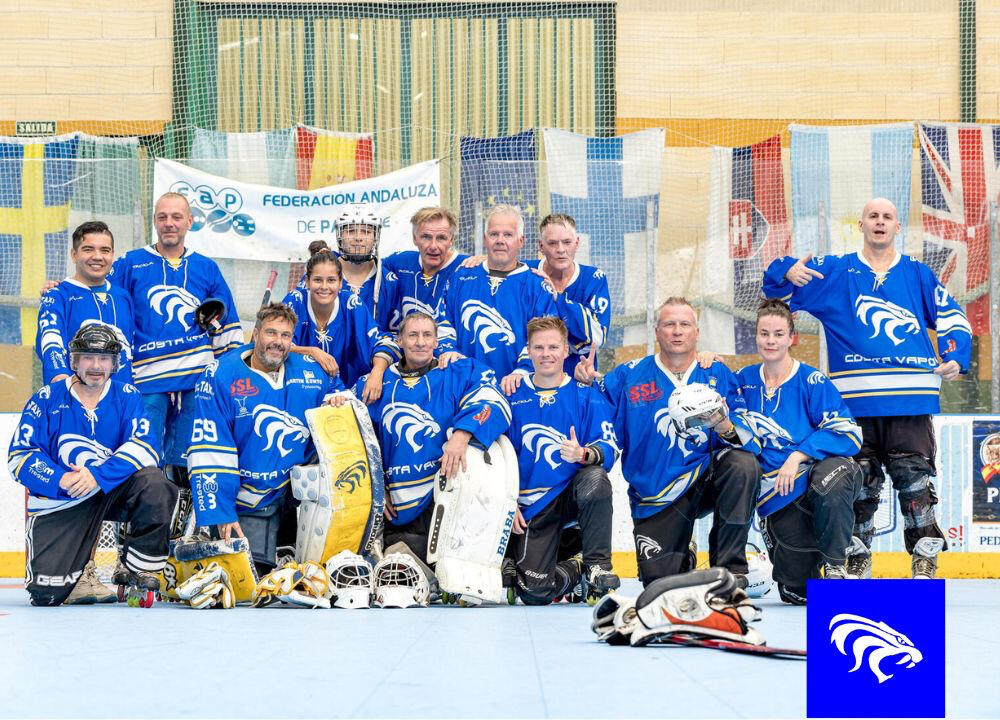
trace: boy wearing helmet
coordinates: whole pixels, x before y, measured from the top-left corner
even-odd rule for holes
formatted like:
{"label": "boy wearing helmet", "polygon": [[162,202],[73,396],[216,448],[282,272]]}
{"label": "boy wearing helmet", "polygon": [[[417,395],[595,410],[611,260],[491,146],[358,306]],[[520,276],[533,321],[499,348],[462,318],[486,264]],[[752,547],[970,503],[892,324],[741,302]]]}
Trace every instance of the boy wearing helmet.
{"label": "boy wearing helmet", "polygon": [[104,519],[127,522],[129,530],[123,544],[116,582],[141,590],[147,605],[158,584],[155,575],[164,565],[168,552],[169,528],[178,493],[160,469],[160,443],[151,430],[140,393],[133,385],[110,379],[117,369],[122,348],[114,329],[101,323],[82,326],[69,343],[71,376],[41,388],[26,403],[9,449],[8,464],[12,477],[28,490],[26,589],[34,606],[113,601],[114,596],[97,581],[90,556]]}
{"label": "boy wearing helmet", "polygon": [[[698,325],[694,310],[685,299],[670,297],[659,307],[655,334],[660,352],[619,366],[600,381],[601,388],[612,406],[616,433],[622,449],[622,468],[629,490],[640,580],[646,585],[661,577],[691,570],[688,549],[697,516],[713,512],[709,552],[711,565],[729,568],[744,589],[748,570],[745,548],[759,481],[759,442],[745,420],[745,405],[734,374],[719,361],[704,369],[697,362]],[[578,363],[575,377],[586,384],[598,378],[591,355]]]}

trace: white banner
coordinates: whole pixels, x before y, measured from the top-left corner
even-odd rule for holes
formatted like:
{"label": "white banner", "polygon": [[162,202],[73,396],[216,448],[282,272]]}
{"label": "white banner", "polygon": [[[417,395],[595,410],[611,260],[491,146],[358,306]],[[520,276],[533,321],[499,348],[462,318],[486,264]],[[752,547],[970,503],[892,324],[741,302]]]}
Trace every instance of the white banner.
{"label": "white banner", "polygon": [[187,235],[186,245],[210,257],[279,262],[299,262],[307,260],[307,247],[312,240],[322,239],[335,249],[335,221],[348,205],[363,205],[384,220],[379,249],[380,256],[413,247],[409,219],[421,207],[441,205],[439,159],[424,162],[381,176],[313,190],[300,190],[245,183],[209,174],[174,161],[157,159],[154,171],[154,198],[171,191],[183,194],[191,203],[194,225]]}

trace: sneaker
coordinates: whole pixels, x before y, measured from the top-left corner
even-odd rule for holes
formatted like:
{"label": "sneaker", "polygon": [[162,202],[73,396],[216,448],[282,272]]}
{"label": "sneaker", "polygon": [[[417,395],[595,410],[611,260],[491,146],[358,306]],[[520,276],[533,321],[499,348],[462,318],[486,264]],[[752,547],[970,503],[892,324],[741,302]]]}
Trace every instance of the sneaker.
{"label": "sneaker", "polygon": [[91,560],[86,565],[73,589],[63,604],[69,605],[84,604],[111,603],[116,602],[117,598],[115,593],[101,582],[97,576],[95,563]]}
{"label": "sneaker", "polygon": [[822,571],[822,574],[825,579],[847,579],[851,577],[849,574],[846,566],[842,564],[838,564],[824,563]]}
{"label": "sneaker", "polygon": [[612,591],[619,589],[621,584],[620,579],[611,569],[598,564],[586,566],[585,571],[581,573],[581,595],[586,598],[587,603],[593,605],[602,597]]}
{"label": "sneaker", "polygon": [[936,575],[937,563],[937,554],[944,548],[944,540],[940,538],[924,537],[918,540],[914,547],[911,563],[912,579],[934,579]]}
{"label": "sneaker", "polygon": [[847,555],[846,570],[847,574],[856,579],[870,579],[872,576],[872,558],[871,551],[859,537],[853,535],[851,544],[847,549]]}

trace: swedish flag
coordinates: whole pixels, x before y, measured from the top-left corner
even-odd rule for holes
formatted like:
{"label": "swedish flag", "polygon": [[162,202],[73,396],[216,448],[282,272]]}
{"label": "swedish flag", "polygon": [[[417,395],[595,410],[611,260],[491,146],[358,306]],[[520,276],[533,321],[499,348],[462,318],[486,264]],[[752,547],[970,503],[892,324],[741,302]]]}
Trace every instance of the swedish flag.
{"label": "swedish flag", "polygon": [[62,279],[65,273],[68,251],[68,219],[75,175],[79,137],[75,134],[49,139],[0,138],[0,295],[5,296],[0,304],[0,343],[32,345],[34,341],[37,319],[37,309],[18,300],[36,298],[45,279]]}

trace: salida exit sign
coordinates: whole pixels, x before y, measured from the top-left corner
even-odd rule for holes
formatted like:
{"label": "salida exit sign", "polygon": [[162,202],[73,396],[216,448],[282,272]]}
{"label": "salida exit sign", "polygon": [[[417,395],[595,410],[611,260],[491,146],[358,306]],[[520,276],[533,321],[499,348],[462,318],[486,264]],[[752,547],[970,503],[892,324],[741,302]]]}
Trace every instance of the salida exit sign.
{"label": "salida exit sign", "polygon": [[52,135],[56,134],[56,121],[16,121],[16,136],[37,136]]}

